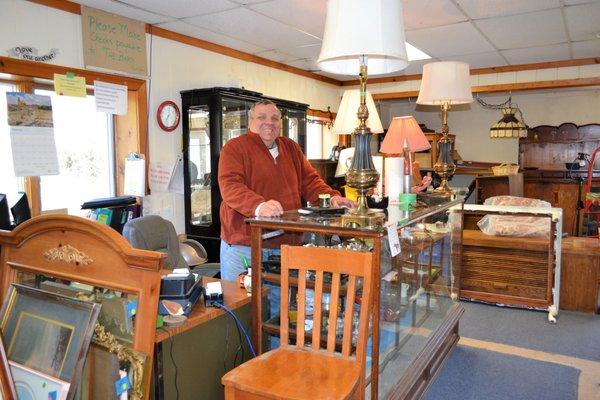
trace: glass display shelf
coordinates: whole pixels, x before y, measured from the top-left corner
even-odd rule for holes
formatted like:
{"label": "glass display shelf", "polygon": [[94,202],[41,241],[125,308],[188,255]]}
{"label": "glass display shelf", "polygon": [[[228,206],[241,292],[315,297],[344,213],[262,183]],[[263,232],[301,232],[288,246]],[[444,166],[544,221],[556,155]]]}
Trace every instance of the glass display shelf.
{"label": "glass display shelf", "polygon": [[[387,219],[383,228],[369,229],[343,226],[339,216],[307,215],[291,210],[278,217],[249,219],[252,237],[253,291],[261,288],[263,282],[279,285],[280,277],[271,260],[262,261],[262,248],[272,248],[283,242],[299,245],[316,245],[374,252],[374,264],[380,267],[373,270],[376,286],[373,301],[374,316],[368,345],[365,398],[396,398],[407,399],[418,398],[422,395],[447,354],[458,339],[458,323],[463,310],[458,301],[460,274],[463,199],[459,198],[450,200],[434,196],[422,195],[415,206],[407,211],[400,210],[399,205],[390,205],[385,211]],[[262,317],[268,315],[268,301],[253,301],[253,330],[255,346],[262,352],[266,337],[279,335],[278,317],[262,322]],[[388,233],[396,230],[400,251],[392,256]],[[263,234],[281,230],[287,235],[263,239]],[[267,266],[264,273],[258,266]]]}

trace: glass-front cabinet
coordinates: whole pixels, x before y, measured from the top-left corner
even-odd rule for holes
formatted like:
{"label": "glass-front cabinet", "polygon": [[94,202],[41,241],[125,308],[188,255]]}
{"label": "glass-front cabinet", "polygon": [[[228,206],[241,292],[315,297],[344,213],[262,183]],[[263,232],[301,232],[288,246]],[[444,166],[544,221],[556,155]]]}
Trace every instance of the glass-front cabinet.
{"label": "glass-front cabinet", "polygon": [[265,98],[274,102],[282,113],[282,122],[281,135],[292,139],[298,143],[305,152],[306,145],[306,112],[308,105],[264,96],[260,93],[241,89],[216,87],[214,88],[182,91],[182,111],[184,176],[185,190],[186,233],[201,242],[207,250],[209,261],[219,261],[220,233],[219,210],[221,200],[217,178],[217,172],[220,149],[229,140],[247,133],[248,126],[248,111],[255,102]]}
{"label": "glass-front cabinet", "polygon": [[[259,239],[266,232],[277,230],[295,234],[295,245],[320,246],[374,253],[373,275],[376,289],[373,300],[374,313],[367,346],[367,354],[365,399],[416,399],[420,398],[452,347],[458,341],[458,325],[463,309],[458,300],[460,278],[463,199],[448,200],[420,194],[418,203],[409,210],[404,210],[398,205],[390,205],[386,211],[387,218],[385,227],[374,229],[346,227],[339,216],[308,215],[290,211],[277,218],[253,218],[248,220],[252,233],[252,244],[260,243],[259,251],[253,250],[252,268],[253,276],[253,296],[259,296],[263,284],[280,285],[279,256],[270,250],[269,239]],[[270,301],[263,301],[253,309],[254,343],[259,352],[267,350],[274,341],[266,339],[279,336],[279,318]],[[311,342],[313,321],[311,312],[307,304],[304,323],[307,344]],[[314,277],[307,270],[306,287],[315,287]],[[342,278],[338,304],[344,305],[344,282]],[[289,331],[293,338],[299,321],[290,321]],[[328,309],[328,296],[323,293],[323,309]],[[288,304],[293,305],[295,299],[291,296]],[[341,306],[340,313],[349,312]],[[326,342],[324,331],[319,333]],[[336,330],[336,338],[342,334]]]}

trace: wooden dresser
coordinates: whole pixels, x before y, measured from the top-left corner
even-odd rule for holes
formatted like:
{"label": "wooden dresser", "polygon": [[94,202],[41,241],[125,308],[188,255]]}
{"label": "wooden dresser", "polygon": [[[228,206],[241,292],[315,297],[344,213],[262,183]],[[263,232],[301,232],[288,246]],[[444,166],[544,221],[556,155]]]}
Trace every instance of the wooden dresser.
{"label": "wooden dresser", "polygon": [[492,236],[487,235],[478,230],[463,230],[463,239],[461,285],[461,297],[495,303],[545,308],[552,303],[553,260],[549,260],[553,255],[549,250],[549,241],[545,239]]}
{"label": "wooden dresser", "polygon": [[[542,215],[548,217],[552,216],[551,230],[552,238],[534,238],[507,236],[488,236],[478,229],[476,223],[486,214],[499,214],[499,211],[494,211],[495,206],[465,205],[463,230],[460,296],[463,298],[499,304],[546,309],[551,305],[558,305],[552,289],[556,286],[555,269],[557,253],[555,249],[556,227],[560,220],[560,210],[549,208]],[[524,211],[528,207],[508,207],[516,211],[502,211],[511,215],[531,216],[535,215]],[[530,210],[545,210],[537,207]]]}

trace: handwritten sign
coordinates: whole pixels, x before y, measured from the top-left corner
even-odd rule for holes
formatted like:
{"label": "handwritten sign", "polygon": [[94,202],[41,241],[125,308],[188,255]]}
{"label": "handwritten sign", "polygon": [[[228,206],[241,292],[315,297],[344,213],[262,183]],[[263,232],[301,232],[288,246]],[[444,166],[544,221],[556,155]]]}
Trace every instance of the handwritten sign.
{"label": "handwritten sign", "polygon": [[95,9],[82,6],[81,11],[84,62],[87,67],[97,67],[105,69],[116,70],[135,75],[147,76],[147,68],[145,23],[118,16]]}

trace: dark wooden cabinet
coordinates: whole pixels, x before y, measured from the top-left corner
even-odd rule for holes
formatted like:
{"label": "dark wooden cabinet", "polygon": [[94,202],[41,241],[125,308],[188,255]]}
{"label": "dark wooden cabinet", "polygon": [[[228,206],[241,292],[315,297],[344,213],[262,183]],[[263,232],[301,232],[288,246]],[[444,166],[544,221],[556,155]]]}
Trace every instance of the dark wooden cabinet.
{"label": "dark wooden cabinet", "polygon": [[264,96],[260,93],[241,89],[216,87],[214,88],[181,91],[182,103],[183,152],[186,233],[195,239],[199,240],[207,250],[209,261],[218,261],[220,250],[220,228],[219,209],[222,200],[218,186],[217,173],[220,150],[228,140],[247,133],[248,125],[248,111],[254,103],[262,99],[272,100],[282,112],[282,126],[281,135],[293,139],[305,150],[306,146],[306,113],[308,105]]}

